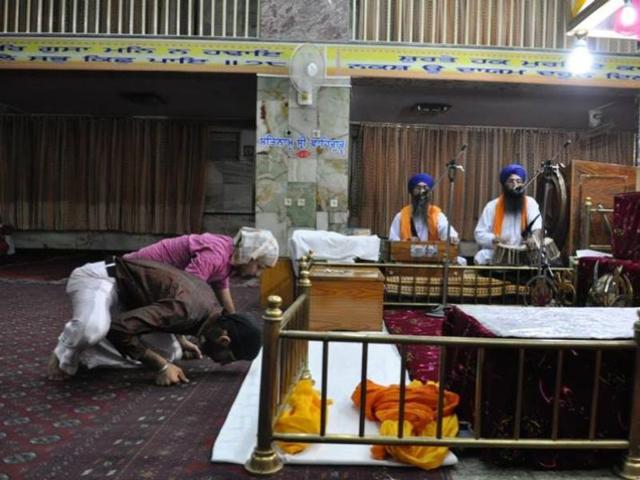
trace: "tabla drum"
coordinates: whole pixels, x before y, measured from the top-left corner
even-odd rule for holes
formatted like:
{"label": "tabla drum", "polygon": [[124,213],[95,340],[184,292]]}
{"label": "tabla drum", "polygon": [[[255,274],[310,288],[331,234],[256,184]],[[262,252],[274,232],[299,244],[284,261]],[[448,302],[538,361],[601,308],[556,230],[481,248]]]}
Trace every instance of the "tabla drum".
{"label": "tabla drum", "polygon": [[[547,262],[552,264],[557,262],[560,258],[561,253],[556,244],[553,238],[545,237],[544,240],[544,248]],[[534,266],[538,264],[540,260],[540,248],[534,248],[529,251],[530,263]]]}
{"label": "tabla drum", "polygon": [[525,265],[529,264],[528,250],[526,245],[510,245],[498,243],[494,249],[492,264],[497,265]]}

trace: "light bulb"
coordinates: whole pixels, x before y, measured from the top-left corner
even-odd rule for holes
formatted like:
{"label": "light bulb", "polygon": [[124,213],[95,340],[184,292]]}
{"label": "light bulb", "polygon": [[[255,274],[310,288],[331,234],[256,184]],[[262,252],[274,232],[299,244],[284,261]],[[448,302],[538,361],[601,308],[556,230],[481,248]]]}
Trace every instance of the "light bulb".
{"label": "light bulb", "polygon": [[621,11],[620,16],[620,22],[624,27],[628,27],[634,25],[637,19],[638,14],[635,8],[631,2],[627,1]]}
{"label": "light bulb", "polygon": [[570,53],[567,60],[567,67],[571,73],[578,74],[583,74],[590,71],[593,63],[593,58],[591,53],[588,48],[586,41],[583,39],[579,39]]}

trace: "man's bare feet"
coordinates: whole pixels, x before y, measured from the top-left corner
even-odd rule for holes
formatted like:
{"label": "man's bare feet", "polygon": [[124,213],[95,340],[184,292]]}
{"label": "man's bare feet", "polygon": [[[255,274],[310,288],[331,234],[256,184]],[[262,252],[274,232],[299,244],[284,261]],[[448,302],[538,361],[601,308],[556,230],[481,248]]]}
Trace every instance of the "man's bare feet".
{"label": "man's bare feet", "polygon": [[55,381],[63,381],[67,380],[72,377],[65,372],[60,368],[59,360],[53,351],[48,362],[48,366],[47,379]]}

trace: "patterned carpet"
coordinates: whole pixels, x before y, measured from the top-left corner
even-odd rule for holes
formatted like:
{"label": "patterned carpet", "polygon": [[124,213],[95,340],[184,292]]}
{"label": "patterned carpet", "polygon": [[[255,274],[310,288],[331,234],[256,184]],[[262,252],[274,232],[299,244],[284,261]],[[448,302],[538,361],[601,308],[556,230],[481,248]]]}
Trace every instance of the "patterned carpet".
{"label": "patterned carpet", "polygon": [[98,252],[45,251],[23,251],[11,256],[0,256],[0,278],[29,280],[52,281],[59,281],[68,277],[74,268],[88,262],[100,261],[106,259],[106,253]]}
{"label": "patterned carpet", "polygon": [[[210,464],[211,448],[249,366],[243,363],[221,368],[206,360],[183,363],[192,382],[178,387],[162,388],[153,385],[153,373],[145,370],[103,370],[81,373],[69,383],[48,382],[45,375],[47,358],[70,311],[63,284],[40,281],[0,280],[0,323],[4,331],[0,341],[0,480],[103,479],[229,480],[249,477],[241,465]],[[422,472],[412,468],[392,468],[287,466],[273,479],[330,479],[377,480],[422,478],[431,480],[451,478],[448,471]],[[237,305],[245,305],[247,310],[259,313],[257,283],[253,282],[235,283],[232,287]]]}

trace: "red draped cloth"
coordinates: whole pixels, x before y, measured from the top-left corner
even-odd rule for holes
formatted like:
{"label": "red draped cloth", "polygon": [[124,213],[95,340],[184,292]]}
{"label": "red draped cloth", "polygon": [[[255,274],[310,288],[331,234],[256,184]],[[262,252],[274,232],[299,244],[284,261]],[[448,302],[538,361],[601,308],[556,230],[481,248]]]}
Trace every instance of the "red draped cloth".
{"label": "red draped cloth", "polygon": [[[513,438],[518,368],[518,349],[487,349],[483,368],[482,436],[490,438]],[[551,438],[557,355],[553,350],[525,350],[522,415],[521,420],[521,438]],[[632,352],[604,351],[602,359],[596,438],[625,438],[628,434],[630,403],[634,364]],[[567,350],[564,357],[563,380],[560,392],[559,439],[584,438],[588,435],[595,356],[594,351],[580,350]],[[486,456],[494,461],[511,465],[523,464],[552,469],[610,465],[620,457],[620,451],[592,452],[561,450],[532,450],[499,449],[486,451]],[[470,348],[451,348],[447,350],[446,388],[459,394],[461,399],[457,411],[460,420],[473,422],[477,350]],[[466,314],[460,308],[452,307],[448,312],[442,330],[443,336],[482,337],[495,337],[496,335],[475,318]]]}
{"label": "red draped cloth", "polygon": [[612,253],[615,258],[640,261],[640,192],[632,192],[630,193],[619,194],[614,196],[614,207],[612,227]]}
{"label": "red draped cloth", "polygon": [[[418,310],[384,310],[384,320],[388,331],[393,334],[438,336],[442,335],[443,317],[433,316]],[[438,381],[439,355],[439,348],[434,346],[420,345],[412,345],[407,347],[407,370],[412,380],[419,380],[423,382],[430,380]]]}

